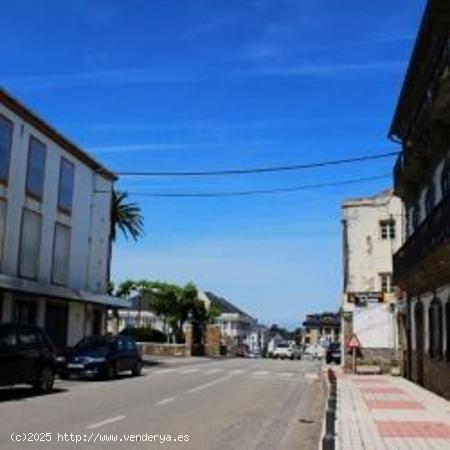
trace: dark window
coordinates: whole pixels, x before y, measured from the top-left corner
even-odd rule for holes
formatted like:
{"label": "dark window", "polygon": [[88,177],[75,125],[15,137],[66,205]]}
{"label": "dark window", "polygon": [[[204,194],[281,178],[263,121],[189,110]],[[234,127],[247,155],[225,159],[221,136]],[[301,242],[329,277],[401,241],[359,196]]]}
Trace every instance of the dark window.
{"label": "dark window", "polygon": [[62,157],[60,167],[59,187],[58,198],[58,208],[64,212],[70,214],[72,210],[72,205],[74,182],[74,164]]}
{"label": "dark window", "polygon": [[7,119],[0,115],[0,181],[6,181],[8,178],[10,157],[12,140],[13,124]]}
{"label": "dark window", "polygon": [[29,146],[28,162],[27,173],[26,190],[28,194],[38,199],[42,199],[44,182],[46,153],[46,145],[35,138],[31,136]]}
{"label": "dark window", "polygon": [[21,324],[32,325],[36,324],[37,316],[37,306],[36,302],[32,301],[24,300],[16,300],[14,303],[14,321]]}
{"label": "dark window", "polygon": [[429,216],[432,212],[435,206],[436,196],[435,183],[434,185],[434,181],[429,187],[426,194],[425,201],[425,205],[426,215]]}
{"label": "dark window", "polygon": [[439,299],[435,298],[431,303],[429,309],[429,351],[430,357],[441,357],[442,355],[443,334],[442,313],[442,305]]}
{"label": "dark window", "polygon": [[42,218],[39,214],[25,208],[23,211],[21,235],[20,240],[19,265],[19,275],[26,278],[34,279],[38,278],[39,270],[40,244],[41,240]]}
{"label": "dark window", "polygon": [[441,183],[442,195],[444,198],[450,195],[450,159],[447,159],[444,165],[444,166],[441,177]]}
{"label": "dark window", "polygon": [[384,221],[380,221],[380,235],[382,239],[395,239],[396,234],[396,230],[395,226],[396,224],[394,220],[382,220]]}

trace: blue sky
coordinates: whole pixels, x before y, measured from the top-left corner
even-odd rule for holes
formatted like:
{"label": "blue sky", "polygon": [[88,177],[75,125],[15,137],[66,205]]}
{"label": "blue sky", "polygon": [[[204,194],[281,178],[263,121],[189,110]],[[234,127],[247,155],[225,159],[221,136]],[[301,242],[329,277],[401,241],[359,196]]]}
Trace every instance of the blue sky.
{"label": "blue sky", "polygon": [[[397,148],[386,137],[425,2],[417,0],[363,2],[355,0],[282,0],[234,1],[208,0],[48,1],[35,2],[19,0],[1,8],[0,37],[3,43],[0,61],[0,83],[74,141],[91,152],[112,170],[194,170],[291,164],[358,156]],[[264,321],[297,327],[305,313],[338,308],[342,286],[340,208],[342,198],[372,194],[390,185],[390,179],[306,192],[246,198],[182,199],[132,197],[141,204],[146,220],[146,236],[137,244],[120,239],[114,250],[113,275],[117,281],[131,276],[180,282],[192,281],[229,299]],[[134,192],[216,192],[296,186],[391,173],[392,159],[355,165],[277,174],[193,179],[121,179],[117,187]]]}

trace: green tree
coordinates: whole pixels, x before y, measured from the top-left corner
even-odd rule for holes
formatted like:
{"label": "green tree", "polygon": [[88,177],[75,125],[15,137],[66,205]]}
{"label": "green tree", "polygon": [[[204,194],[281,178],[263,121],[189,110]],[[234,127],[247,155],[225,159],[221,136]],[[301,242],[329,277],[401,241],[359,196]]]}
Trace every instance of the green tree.
{"label": "green tree", "polygon": [[135,203],[129,202],[128,197],[128,193],[124,191],[119,191],[113,190],[111,214],[111,237],[112,241],[115,241],[117,234],[117,230],[120,230],[127,239],[130,235],[136,242],[144,233],[144,220],[141,212],[141,208]]}

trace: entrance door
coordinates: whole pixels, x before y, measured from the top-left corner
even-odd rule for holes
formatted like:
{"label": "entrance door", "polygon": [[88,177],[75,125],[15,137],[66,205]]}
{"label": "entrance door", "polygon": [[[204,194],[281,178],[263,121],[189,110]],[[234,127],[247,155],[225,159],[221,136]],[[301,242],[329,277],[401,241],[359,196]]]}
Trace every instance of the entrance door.
{"label": "entrance door", "polygon": [[103,331],[103,315],[102,310],[96,309],[94,309],[93,314],[93,335],[96,336],[101,336],[104,334]]}
{"label": "entrance door", "polygon": [[59,349],[64,349],[67,345],[68,317],[68,305],[47,302],[46,308],[45,329],[55,345]]}
{"label": "entrance door", "polygon": [[414,314],[415,324],[415,329],[416,357],[416,382],[421,385],[423,385],[423,381],[424,376],[423,372],[424,346],[424,312],[422,302],[418,301],[415,306]]}

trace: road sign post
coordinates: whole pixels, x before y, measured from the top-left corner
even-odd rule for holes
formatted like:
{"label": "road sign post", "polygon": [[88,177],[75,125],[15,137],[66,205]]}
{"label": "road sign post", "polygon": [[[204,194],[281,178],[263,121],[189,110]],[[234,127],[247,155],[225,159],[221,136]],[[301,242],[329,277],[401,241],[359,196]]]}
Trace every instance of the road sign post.
{"label": "road sign post", "polygon": [[361,349],[361,344],[356,334],[353,334],[348,342],[347,347],[348,349],[352,351],[352,372],[356,374],[356,358],[357,350]]}

